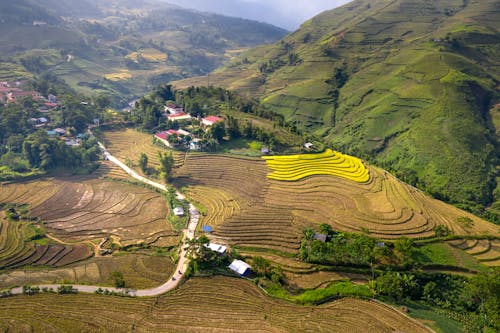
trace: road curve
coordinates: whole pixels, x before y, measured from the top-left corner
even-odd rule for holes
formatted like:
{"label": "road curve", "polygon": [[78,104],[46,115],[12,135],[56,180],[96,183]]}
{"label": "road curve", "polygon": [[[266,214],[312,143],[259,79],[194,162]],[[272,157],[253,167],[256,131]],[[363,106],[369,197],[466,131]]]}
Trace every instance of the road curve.
{"label": "road curve", "polygon": [[[163,294],[177,287],[187,269],[189,261],[184,246],[181,245],[178,262],[174,274],[167,282],[155,288],[135,290],[131,289],[84,285],[73,285],[71,286],[79,292],[88,293],[94,293],[99,290],[107,290],[110,292],[122,293],[130,296],[139,297],[151,297]],[[98,142],[100,148],[108,160],[117,165],[134,178],[144,183],[164,191],[168,190],[165,185],[152,181],[138,174],[118,159],[110,154],[102,143]],[[189,222],[187,227],[183,232],[183,244],[186,239],[193,239],[200,217],[199,211],[190,202],[189,207]],[[48,284],[44,285],[36,285],[41,289],[47,288],[48,289],[56,290],[62,285],[58,284]],[[23,287],[18,287],[10,290],[10,295],[16,295],[23,294]],[[186,197],[176,190],[176,195],[177,199],[182,200]]]}

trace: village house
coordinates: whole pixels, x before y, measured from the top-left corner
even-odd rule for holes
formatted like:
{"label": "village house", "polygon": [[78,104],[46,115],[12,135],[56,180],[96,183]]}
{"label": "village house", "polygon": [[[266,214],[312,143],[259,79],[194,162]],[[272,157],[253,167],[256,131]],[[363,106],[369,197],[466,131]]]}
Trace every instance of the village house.
{"label": "village house", "polygon": [[166,104],[163,111],[171,115],[182,114],[184,114],[185,113],[183,108],[179,106],[171,104]]}
{"label": "village house", "polygon": [[30,97],[34,100],[39,100],[43,98],[41,94],[39,92],[33,91],[11,91],[11,92],[7,94],[7,102],[10,103],[16,103],[20,100],[26,98],[30,98]]}
{"label": "village house", "polygon": [[251,266],[246,263],[246,262],[239,260],[235,259],[229,266],[230,269],[235,272],[241,276],[245,276],[246,275],[250,272]]}
{"label": "village house", "polygon": [[42,127],[48,124],[48,119],[44,117],[39,117],[41,118],[31,118],[30,117],[29,122],[33,124],[37,127]]}
{"label": "village house", "polygon": [[205,244],[205,247],[211,250],[212,251],[216,252],[220,254],[224,254],[226,252],[227,248],[226,246],[214,243],[208,243],[210,244]]}
{"label": "village house", "polygon": [[202,119],[202,124],[205,128],[213,125],[216,123],[224,121],[224,119],[220,117],[216,116],[208,116]]}
{"label": "village house", "polygon": [[168,120],[172,121],[176,121],[187,120],[192,118],[191,115],[187,114],[183,112],[181,113],[175,114],[171,114],[167,115]]}
{"label": "village house", "polygon": [[190,136],[190,133],[182,129],[176,130],[171,129],[166,131],[160,132],[155,134],[155,138],[159,140],[163,143],[168,147],[172,147],[173,146],[169,141],[169,137],[173,136],[180,137]]}
{"label": "village house", "polygon": [[175,207],[173,210],[173,214],[176,216],[184,216],[185,213],[183,208],[179,207]]}

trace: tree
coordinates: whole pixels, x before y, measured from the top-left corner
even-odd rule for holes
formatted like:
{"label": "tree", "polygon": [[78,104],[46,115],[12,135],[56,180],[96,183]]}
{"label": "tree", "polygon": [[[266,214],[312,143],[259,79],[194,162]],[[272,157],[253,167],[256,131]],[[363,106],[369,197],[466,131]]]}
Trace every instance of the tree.
{"label": "tree", "polygon": [[147,169],[148,160],[148,156],[144,153],[141,153],[138,162],[139,166],[142,171],[142,172],[146,173]]}
{"label": "tree", "polygon": [[488,326],[500,332],[500,267],[495,267],[486,272],[482,272],[471,278],[464,291],[464,298],[476,308],[483,322],[481,324],[484,326]]}
{"label": "tree", "polygon": [[395,249],[398,253],[403,264],[406,265],[412,264],[414,260],[415,253],[414,244],[413,240],[410,239],[406,237],[402,237],[395,241],[394,246]]}
{"label": "tree", "polygon": [[117,288],[123,288],[125,287],[125,283],[124,278],[122,273],[118,271],[114,271],[110,274],[110,278],[113,282],[113,285]]}
{"label": "tree", "polygon": [[172,152],[164,153],[162,152],[158,152],[158,156],[160,164],[160,176],[162,180],[166,182],[170,179],[172,170],[174,165],[174,158],[173,160]]}
{"label": "tree", "polygon": [[209,136],[218,142],[221,142],[225,134],[225,125],[223,121],[213,124],[208,133],[209,133]]}

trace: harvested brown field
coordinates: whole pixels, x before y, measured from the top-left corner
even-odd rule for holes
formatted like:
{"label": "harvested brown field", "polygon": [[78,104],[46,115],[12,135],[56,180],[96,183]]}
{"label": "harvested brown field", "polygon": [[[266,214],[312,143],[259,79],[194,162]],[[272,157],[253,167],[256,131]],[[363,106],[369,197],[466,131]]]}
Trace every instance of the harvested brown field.
{"label": "harvested brown field", "polygon": [[[159,151],[164,152],[169,150],[164,146],[162,144],[158,145],[153,144],[153,140],[154,136],[151,134],[143,133],[133,129],[118,129],[120,130],[107,131],[103,133],[104,144],[111,154],[124,162],[129,159],[136,165],[141,153],[145,153],[148,157],[148,167],[159,167],[158,153]],[[173,155],[175,162],[175,167],[180,167],[184,162],[185,154],[177,151],[173,151]],[[139,172],[140,172],[139,168],[134,168]]]}
{"label": "harvested brown field", "polygon": [[0,202],[29,204],[31,209],[31,215],[42,219],[46,230],[69,241],[84,240],[104,237],[112,235],[123,245],[135,244],[141,242],[149,244],[168,239],[170,243],[177,244],[179,236],[171,227],[166,218],[168,214],[168,205],[159,193],[148,189],[123,183],[84,178],[80,179],[71,178],[66,180],[54,179],[43,181],[33,181],[20,184],[13,184],[5,185],[0,188]]}
{"label": "harvested brown field", "polygon": [[119,180],[132,180],[134,179],[130,176],[122,169],[110,161],[102,161],[99,166],[99,168],[92,174],[95,176],[101,178],[109,178]]}
{"label": "harvested brown field", "polygon": [[[393,239],[405,236],[412,238],[422,238],[435,236],[434,227],[438,225],[444,225],[457,235],[499,235],[499,227],[454,207],[429,197],[420,191],[402,182],[383,170],[373,167],[369,167],[371,178],[367,183],[359,183],[333,176],[312,176],[293,182],[284,182],[267,179],[268,170],[263,160],[234,156],[196,153],[189,154],[183,167],[177,169],[173,182],[177,187],[186,189],[186,193],[206,208],[208,216],[201,222],[215,227],[213,236],[232,244],[244,247],[263,248],[296,254],[303,227],[325,223],[330,224],[335,230],[353,232],[364,232],[381,239]],[[465,217],[473,221],[468,227],[456,222]]]}
{"label": "harvested brown field", "polygon": [[0,331],[62,332],[128,332],[132,330],[136,332],[279,332],[370,332],[375,333],[395,332],[418,333],[431,331],[422,325],[391,308],[375,302],[352,299],[345,299],[319,306],[300,306],[269,298],[248,281],[224,277],[191,279],[170,294],[154,299],[138,299],[118,297],[89,295],[66,295],[44,294],[32,296],[23,296],[0,299]]}
{"label": "harvested brown field", "polygon": [[59,267],[78,262],[91,257],[93,253],[89,246],[85,244],[66,245],[53,243],[49,243],[45,245],[37,244],[30,241],[30,237],[34,235],[33,227],[30,223],[22,222],[12,222],[4,219],[0,219],[0,269],[10,269],[27,266],[36,266]]}
{"label": "harvested brown field", "polygon": [[169,279],[175,267],[171,258],[167,257],[156,256],[137,254],[127,254],[116,256],[96,257],[77,264],[71,265],[56,269],[36,269],[8,271],[0,275],[0,289],[4,289],[18,285],[30,285],[60,283],[85,284],[111,286],[113,282],[109,280],[110,274],[114,271],[119,271],[123,274],[127,287],[137,289],[156,287]]}
{"label": "harvested brown field", "polygon": [[480,240],[475,239],[473,240],[467,240],[458,240],[450,241],[449,244],[457,248],[462,250],[476,258],[478,261],[487,266],[500,266],[500,240],[490,240],[486,239]]}

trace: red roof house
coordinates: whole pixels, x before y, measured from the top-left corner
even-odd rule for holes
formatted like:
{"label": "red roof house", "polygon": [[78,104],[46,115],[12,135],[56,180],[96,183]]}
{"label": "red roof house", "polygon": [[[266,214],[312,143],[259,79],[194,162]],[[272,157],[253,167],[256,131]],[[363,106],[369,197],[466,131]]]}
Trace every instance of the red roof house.
{"label": "red roof house", "polygon": [[224,121],[224,119],[220,117],[216,116],[208,116],[202,119],[202,124],[206,126],[211,126],[216,123]]}

